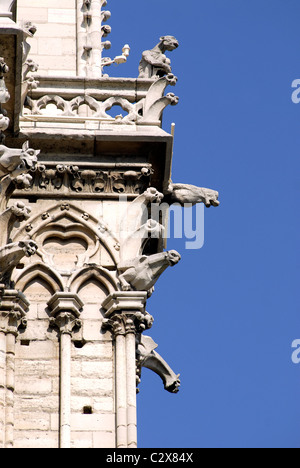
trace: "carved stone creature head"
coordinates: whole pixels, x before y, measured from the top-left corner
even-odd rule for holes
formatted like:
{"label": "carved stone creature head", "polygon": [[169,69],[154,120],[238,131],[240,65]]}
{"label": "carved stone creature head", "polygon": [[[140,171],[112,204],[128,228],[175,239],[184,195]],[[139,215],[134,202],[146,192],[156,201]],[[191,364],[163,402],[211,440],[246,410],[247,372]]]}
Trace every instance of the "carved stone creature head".
{"label": "carved stone creature head", "polygon": [[37,30],[37,27],[31,22],[26,22],[24,25],[23,30],[26,36],[29,37],[33,37]]}
{"label": "carved stone creature head", "polygon": [[179,47],[179,43],[177,39],[173,36],[163,36],[160,38],[162,49],[165,51],[172,51],[178,48]]}
{"label": "carved stone creature head", "polygon": [[174,266],[179,263],[180,259],[181,261],[181,256],[177,251],[173,250],[167,252],[167,259],[170,264],[170,266]]}
{"label": "carved stone creature head", "polygon": [[10,174],[12,177],[16,177],[21,174],[29,172],[30,170],[34,170],[38,161],[37,157],[40,152],[33,149],[29,148],[29,143],[28,141],[23,144],[22,150],[18,149],[13,149],[5,147],[7,146],[0,145],[0,177]]}
{"label": "carved stone creature head", "polygon": [[21,241],[19,244],[19,246],[24,252],[27,257],[30,257],[36,254],[38,248],[37,244],[33,241]]}
{"label": "carved stone creature head", "polygon": [[22,241],[17,243],[13,243],[5,245],[4,247],[0,247],[0,281],[7,285],[10,285],[10,280],[11,274],[13,270],[25,256],[30,257],[34,255],[37,251],[38,247],[34,241],[30,240]]}
{"label": "carved stone creature head", "polygon": [[210,189],[206,189],[206,195],[204,200],[206,207],[208,207],[212,206],[217,207],[220,205],[219,196],[219,192]]}
{"label": "carved stone creature head", "polygon": [[29,147],[29,141],[28,141],[26,142],[25,142],[22,148],[21,158],[22,162],[22,166],[27,170],[23,172],[26,172],[32,170],[34,170],[37,164],[38,160],[38,155],[40,154],[40,150],[35,150]]}
{"label": "carved stone creature head", "polygon": [[31,185],[33,180],[32,176],[29,174],[20,174],[14,181],[15,183],[19,189],[23,189],[30,188]]}
{"label": "carved stone creature head", "polygon": [[11,208],[12,213],[21,221],[28,220],[30,217],[31,211],[32,211],[30,207],[26,206],[23,202],[16,202]]}
{"label": "carved stone creature head", "polygon": [[148,203],[156,203],[160,204],[162,201],[164,197],[164,195],[152,187],[150,187],[145,191],[143,195],[144,195]]}

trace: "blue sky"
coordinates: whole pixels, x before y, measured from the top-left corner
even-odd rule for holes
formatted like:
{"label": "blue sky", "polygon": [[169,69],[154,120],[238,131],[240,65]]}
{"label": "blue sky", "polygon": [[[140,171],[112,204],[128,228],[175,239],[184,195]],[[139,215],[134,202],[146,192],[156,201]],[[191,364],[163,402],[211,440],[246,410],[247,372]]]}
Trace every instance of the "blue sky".
{"label": "blue sky", "polygon": [[292,104],[292,81],[300,78],[300,0],[217,0],[169,1],[111,0],[108,6],[112,13],[111,55],[118,55],[124,44],[129,43],[132,49],[128,64],[108,69],[110,76],[136,76],[142,51],[154,47],[161,35],[173,34],[180,42],[180,48],[169,55],[172,60],[173,72],[180,78],[176,88],[168,89],[180,97],[179,106],[165,110],[163,128],[169,132],[172,121],[176,123],[176,133],[173,168],[173,182],[188,183],[219,190],[221,207],[205,209],[205,245],[200,251],[185,250],[185,240],[169,239],[168,248],[178,250],[182,255],[181,263],[164,274],[157,285],[156,292],[148,304],[148,310],[155,318],[154,327],[148,332],[159,345],[158,351],[181,376],[182,384],[180,394],[174,395],[165,392],[159,378],[145,368],[138,398],[139,447],[300,447],[300,367],[291,362],[291,343],[300,336],[299,291],[299,189],[300,105]]}

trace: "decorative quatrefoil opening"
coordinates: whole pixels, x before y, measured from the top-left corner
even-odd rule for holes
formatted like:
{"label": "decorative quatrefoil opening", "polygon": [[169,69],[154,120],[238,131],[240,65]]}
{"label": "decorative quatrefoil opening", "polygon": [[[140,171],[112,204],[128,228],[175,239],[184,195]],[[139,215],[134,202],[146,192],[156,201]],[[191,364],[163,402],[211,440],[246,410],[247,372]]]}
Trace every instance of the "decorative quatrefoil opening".
{"label": "decorative quatrefoil opening", "polygon": [[72,271],[77,264],[79,256],[84,254],[88,251],[88,246],[87,242],[83,239],[78,237],[67,238],[57,237],[59,236],[54,236],[46,239],[43,245],[45,251],[52,256],[52,260],[54,264],[59,270],[63,270]]}

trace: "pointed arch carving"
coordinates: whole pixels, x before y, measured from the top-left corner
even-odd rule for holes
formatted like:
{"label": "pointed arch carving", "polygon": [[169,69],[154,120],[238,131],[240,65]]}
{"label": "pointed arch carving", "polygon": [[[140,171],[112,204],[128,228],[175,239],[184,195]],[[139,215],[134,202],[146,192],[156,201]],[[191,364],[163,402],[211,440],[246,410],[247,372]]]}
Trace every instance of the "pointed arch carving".
{"label": "pointed arch carving", "polygon": [[64,290],[63,279],[55,270],[41,262],[39,262],[30,265],[26,268],[14,279],[15,286],[19,291],[24,291],[28,285],[38,278],[40,278],[46,283],[53,293],[58,292]]}
{"label": "pointed arch carving", "polygon": [[109,295],[119,289],[117,279],[113,276],[111,272],[103,268],[99,267],[95,265],[91,266],[91,265],[82,269],[71,276],[68,281],[67,288],[69,291],[77,294],[82,286],[88,282],[94,279],[103,285],[107,290]]}

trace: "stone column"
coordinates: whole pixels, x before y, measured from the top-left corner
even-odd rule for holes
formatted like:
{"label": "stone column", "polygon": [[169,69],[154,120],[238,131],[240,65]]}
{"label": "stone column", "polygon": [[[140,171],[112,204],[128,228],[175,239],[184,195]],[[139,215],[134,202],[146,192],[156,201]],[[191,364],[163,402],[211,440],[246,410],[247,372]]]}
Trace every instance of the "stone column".
{"label": "stone column", "polygon": [[90,27],[89,35],[89,39],[91,47],[92,47],[91,52],[90,69],[90,77],[95,78],[101,78],[102,74],[101,64],[102,60],[102,56],[101,41],[102,40],[101,29],[102,23],[101,18],[101,14],[102,0],[93,0],[91,4],[91,15],[92,19]]}
{"label": "stone column", "polygon": [[128,448],[137,448],[137,412],[136,393],[137,395],[136,386],[137,375],[136,362],[136,334],[138,331],[135,322],[135,316],[132,317],[128,317],[126,321],[126,354],[127,376],[127,440]]}
{"label": "stone column", "polygon": [[108,26],[102,26],[102,23],[106,21],[110,16],[110,11],[102,11],[102,7],[107,5],[107,0],[77,0],[77,72],[78,76],[97,79],[102,78],[102,52],[103,48],[110,48],[110,44],[109,41],[102,41],[103,37],[106,37],[110,32],[111,28]]}
{"label": "stone column", "polygon": [[75,294],[69,293],[56,293],[47,304],[52,315],[51,325],[58,327],[60,334],[60,448],[71,448],[71,345],[72,333],[74,329],[80,327],[81,323],[79,319],[83,304],[79,297]]}
{"label": "stone column", "polygon": [[29,308],[29,304],[24,295],[18,291],[14,290],[2,289],[0,292],[0,447],[5,448],[12,448],[14,440],[14,402],[15,380],[15,348],[16,338],[18,335],[18,331],[21,326],[26,326],[26,322],[25,315]]}
{"label": "stone column", "polygon": [[137,423],[136,400],[136,334],[141,332],[151,327],[154,319],[145,311],[145,306],[147,298],[147,292],[117,292],[109,296],[103,303],[103,307],[106,311],[105,316],[104,327],[111,329],[115,342],[115,357],[116,369],[115,373],[116,407],[117,443],[117,448],[137,448]]}
{"label": "stone column", "polygon": [[[4,448],[5,442],[5,403],[6,397],[5,399],[6,389],[6,339],[7,321],[7,317],[1,310],[0,315],[0,448]],[[1,292],[3,293],[3,288]]]}
{"label": "stone column", "polygon": [[87,76],[86,75],[87,60],[88,50],[86,49],[87,45],[87,31],[88,17],[90,6],[88,2],[85,3],[83,0],[77,0],[77,75],[83,77]]}

